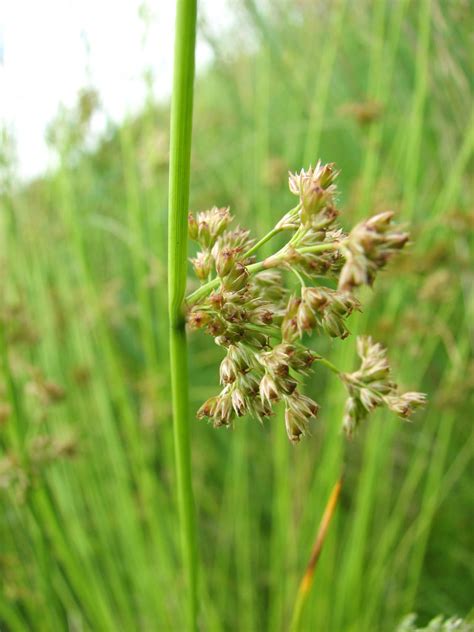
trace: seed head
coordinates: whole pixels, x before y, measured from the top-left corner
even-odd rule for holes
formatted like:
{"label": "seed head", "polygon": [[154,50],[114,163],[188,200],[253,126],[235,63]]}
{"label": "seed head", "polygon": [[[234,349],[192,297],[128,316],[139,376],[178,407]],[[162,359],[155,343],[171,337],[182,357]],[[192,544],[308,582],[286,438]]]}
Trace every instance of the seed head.
{"label": "seed head", "polygon": [[339,289],[349,291],[363,284],[372,285],[377,272],[383,268],[391,257],[404,247],[409,237],[408,233],[398,230],[392,226],[391,221],[393,217],[393,212],[383,212],[357,225],[351,232],[349,237],[341,248],[342,253],[346,260],[339,279]]}
{"label": "seed head", "polygon": [[301,220],[304,226],[311,226],[314,217],[326,207],[332,207],[332,203],[336,189],[333,183],[338,174],[334,170],[334,165],[322,165],[320,160],[314,169],[311,166],[307,171],[303,170],[298,174],[289,174],[289,187],[291,192],[300,197],[301,211]]}
{"label": "seed head", "polygon": [[425,405],[426,397],[424,393],[411,392],[400,394],[396,383],[391,380],[390,373],[390,367],[386,355],[386,350],[378,343],[374,343],[370,337],[359,337],[357,341],[357,350],[361,360],[361,367],[356,371],[349,374],[342,374],[342,378],[346,385],[350,396],[346,403],[346,407],[343,422],[343,429],[348,434],[352,434],[369,413],[379,406],[385,406],[403,418],[408,418],[419,407]]}
{"label": "seed head", "polygon": [[[215,426],[230,426],[234,418],[249,414],[261,421],[271,415],[273,407],[282,399],[285,404],[285,424],[290,441],[297,442],[308,430],[310,421],[318,413],[318,404],[298,391],[298,385],[317,359],[338,374],[348,391],[343,423],[346,434],[352,435],[360,423],[376,408],[385,406],[405,419],[426,400],[422,393],[400,393],[391,376],[385,349],[368,337],[358,338],[357,347],[361,361],[359,369],[351,373],[342,373],[328,361],[314,353],[299,339],[317,329],[319,334],[344,339],[349,335],[346,319],[361,306],[352,291],[360,285],[371,285],[377,273],[407,242],[408,234],[392,225],[392,212],[380,213],[360,223],[347,235],[337,223],[339,212],[335,205],[337,171],[332,164],[323,165],[319,160],[316,167],[289,175],[289,190],[300,198],[297,206],[285,214],[263,241],[267,241],[277,232],[293,231],[286,244],[255,266],[254,240],[245,228],[230,229],[231,216],[228,208],[214,208],[189,217],[189,236],[202,247],[192,261],[196,274],[200,280],[215,289],[207,296],[204,288],[193,293],[195,303],[187,312],[190,329],[204,328],[227,353],[220,366],[220,382],[223,388],[218,396],[209,399],[198,411],[199,418],[208,417]],[[291,269],[301,280],[301,294],[291,294],[282,275]],[[306,279],[314,280],[313,287],[305,287]],[[339,282],[337,291],[331,287],[335,282]]]}
{"label": "seed head", "polygon": [[202,247],[209,248],[214,244],[218,236],[221,235],[232,220],[232,216],[230,215],[229,208],[221,208],[213,207],[212,209],[198,213],[197,221],[191,213],[188,215],[188,230],[190,238],[199,242]]}
{"label": "seed head", "polygon": [[400,395],[388,395],[384,398],[387,405],[391,410],[404,419],[410,418],[414,411],[418,408],[426,405],[426,394],[417,392],[407,392]]}

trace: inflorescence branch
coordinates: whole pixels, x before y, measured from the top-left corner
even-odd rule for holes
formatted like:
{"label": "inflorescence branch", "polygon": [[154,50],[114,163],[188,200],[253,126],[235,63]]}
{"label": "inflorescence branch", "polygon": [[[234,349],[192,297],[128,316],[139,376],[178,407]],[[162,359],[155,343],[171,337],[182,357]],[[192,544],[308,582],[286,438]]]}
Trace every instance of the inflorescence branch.
{"label": "inflorescence branch", "polygon": [[[393,212],[386,211],[357,224],[347,235],[337,223],[339,212],[335,206],[337,172],[332,164],[318,162],[316,167],[289,176],[289,188],[299,199],[297,206],[287,212],[267,235],[255,243],[247,229],[229,227],[233,219],[228,208],[217,207],[189,216],[189,235],[201,248],[191,261],[201,286],[187,297],[187,321],[191,329],[204,328],[227,353],[220,366],[221,393],[207,400],[198,411],[197,418],[210,418],[216,427],[232,425],[234,418],[250,414],[261,421],[273,414],[274,405],[283,400],[287,433],[292,442],[297,442],[309,429],[309,423],[318,413],[319,405],[300,391],[302,382],[316,360],[339,376],[348,393],[342,429],[351,436],[360,423],[377,407],[385,406],[405,419],[426,400],[423,393],[400,393],[391,378],[385,349],[368,337],[358,337],[357,346],[362,365],[354,373],[343,373],[329,361],[310,350],[302,341],[304,335],[317,331],[342,339],[350,335],[346,321],[352,312],[362,308],[354,293],[360,285],[373,285],[376,274],[408,241],[408,233],[392,224]],[[283,247],[267,258],[257,262],[254,255],[260,247],[284,231],[292,231],[292,236]],[[285,286],[284,271],[292,271],[299,280],[299,289],[296,293]],[[314,285],[306,285],[305,278]]]}

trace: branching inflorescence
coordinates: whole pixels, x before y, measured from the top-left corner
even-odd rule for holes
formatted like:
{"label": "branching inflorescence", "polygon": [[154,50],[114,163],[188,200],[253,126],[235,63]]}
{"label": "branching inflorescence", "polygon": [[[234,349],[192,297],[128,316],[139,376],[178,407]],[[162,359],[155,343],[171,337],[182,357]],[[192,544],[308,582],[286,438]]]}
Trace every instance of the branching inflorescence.
{"label": "branching inflorescence", "polygon": [[[350,436],[373,409],[384,405],[405,419],[426,400],[424,394],[411,392],[400,394],[391,377],[385,349],[368,337],[359,337],[357,343],[361,366],[354,373],[343,373],[328,361],[310,350],[302,341],[304,335],[318,331],[331,337],[344,339],[350,334],[345,319],[361,306],[354,293],[360,285],[372,285],[377,272],[408,242],[408,233],[393,225],[391,212],[380,213],[357,225],[347,235],[337,223],[339,212],[335,206],[337,172],[332,164],[317,163],[316,167],[289,176],[289,188],[299,199],[297,206],[284,215],[272,230],[257,243],[252,239],[248,230],[238,227],[231,230],[232,217],[228,208],[215,208],[189,216],[189,236],[200,245],[200,250],[191,262],[202,286],[187,297],[189,327],[204,328],[227,353],[220,366],[221,393],[207,400],[198,411],[197,418],[210,418],[216,427],[231,425],[234,418],[249,414],[262,421],[272,414],[275,403],[284,402],[286,428],[290,440],[295,443],[309,430],[309,423],[318,413],[319,405],[300,391],[302,382],[316,360],[334,371],[345,385],[349,395],[346,405],[343,429]],[[256,262],[253,254],[276,234],[285,232],[291,236],[283,247],[262,261]],[[285,286],[283,273],[288,271],[295,275],[299,289],[296,293]]]}

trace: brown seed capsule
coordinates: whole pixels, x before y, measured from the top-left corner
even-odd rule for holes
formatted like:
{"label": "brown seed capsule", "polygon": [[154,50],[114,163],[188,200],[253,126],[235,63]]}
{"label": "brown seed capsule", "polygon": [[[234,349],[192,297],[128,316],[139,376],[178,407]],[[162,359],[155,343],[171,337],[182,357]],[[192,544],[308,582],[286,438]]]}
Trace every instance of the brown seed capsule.
{"label": "brown seed capsule", "polygon": [[303,299],[313,310],[319,310],[326,305],[328,301],[327,296],[322,288],[308,287],[304,288],[302,293]]}
{"label": "brown seed capsule", "polygon": [[234,382],[237,376],[237,368],[230,358],[226,356],[221,363],[220,368],[220,380],[221,384],[228,384]]}
{"label": "brown seed capsule", "polygon": [[278,387],[281,392],[286,395],[291,395],[295,390],[297,386],[297,381],[290,377],[286,377],[278,380]]}
{"label": "brown seed capsule", "polygon": [[300,441],[301,436],[305,434],[307,424],[307,420],[299,415],[291,408],[285,408],[285,423],[287,434],[289,439],[292,443],[296,443]]}
{"label": "brown seed capsule", "polygon": [[213,417],[214,423],[214,427],[228,426],[231,423],[234,412],[232,406],[232,402],[231,393],[223,391],[219,397],[214,413]]}
{"label": "brown seed capsule", "polygon": [[267,372],[262,379],[260,383],[259,391],[262,401],[265,400],[271,403],[276,401],[280,398],[280,393],[277,385],[274,379]]}
{"label": "brown seed capsule", "polygon": [[216,409],[219,398],[219,396],[214,396],[206,400],[199,409],[196,415],[199,420],[205,417],[209,418],[213,417]]}
{"label": "brown seed capsule", "polygon": [[292,354],[289,360],[290,365],[294,370],[299,371],[309,370],[317,356],[307,349],[301,346],[296,352]]}
{"label": "brown seed capsule", "polygon": [[301,302],[301,303],[298,309],[297,318],[297,324],[298,330],[301,336],[305,332],[310,333],[316,325],[316,319],[313,311],[309,305],[305,302]]}
{"label": "brown seed capsule", "polygon": [[343,320],[334,313],[329,310],[325,312],[322,322],[322,325],[325,331],[332,337],[339,337],[344,339],[349,333],[345,327]]}
{"label": "brown seed capsule", "polygon": [[256,332],[251,330],[250,331],[246,331],[245,336],[245,341],[248,345],[257,349],[266,349],[269,345],[269,338],[264,334],[260,332]]}
{"label": "brown seed capsule", "polygon": [[259,381],[253,373],[246,373],[244,374],[239,374],[238,379],[238,384],[240,389],[248,396],[254,396],[258,394],[260,385]]}

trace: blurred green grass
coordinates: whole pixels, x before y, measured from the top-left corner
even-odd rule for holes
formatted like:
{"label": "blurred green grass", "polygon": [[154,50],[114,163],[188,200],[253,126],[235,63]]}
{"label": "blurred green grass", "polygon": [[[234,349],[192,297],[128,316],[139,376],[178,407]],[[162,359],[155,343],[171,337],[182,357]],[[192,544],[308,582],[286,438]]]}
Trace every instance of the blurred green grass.
{"label": "blurred green grass", "polygon": [[[233,432],[218,431],[192,419],[199,403],[216,389],[219,349],[203,336],[190,337],[191,422],[194,478],[202,563],[201,586],[203,630],[287,630],[298,581],[304,569],[326,498],[345,460],[346,477],[342,500],[323,552],[303,620],[303,630],[339,632],[391,630],[408,612],[417,611],[421,624],[439,613],[465,615],[472,606],[473,572],[468,558],[472,547],[472,417],[474,370],[470,340],[474,312],[472,260],[472,183],[468,178],[474,138],[469,57],[469,3],[436,0],[361,2],[275,2],[271,7],[248,0],[235,8],[236,23],[231,33],[216,34],[204,20],[200,29],[216,53],[216,62],[197,80],[192,163],[191,209],[230,204],[239,222],[263,233],[291,204],[286,174],[320,158],[340,166],[340,205],[349,224],[373,211],[394,208],[411,226],[413,245],[367,293],[364,313],[352,321],[353,333],[370,333],[386,344],[403,386],[428,392],[430,404],[411,426],[381,413],[347,446],[339,431],[344,396],[337,382],[317,371],[309,388],[323,408],[312,436],[295,448],[288,443],[281,418],[275,418],[263,428],[249,419],[239,420]],[[59,168],[26,187],[19,187],[8,159],[4,164],[1,203],[1,264],[0,505],[0,628],[8,630],[182,630],[184,613],[175,496],[167,359],[166,292],[166,229],[168,110],[148,100],[141,115],[110,128],[96,150],[89,149],[89,123],[99,104],[93,91],[85,90],[74,110],[63,112],[51,128],[50,141],[59,155]],[[340,367],[353,367],[355,346],[351,338],[323,349]]]}

